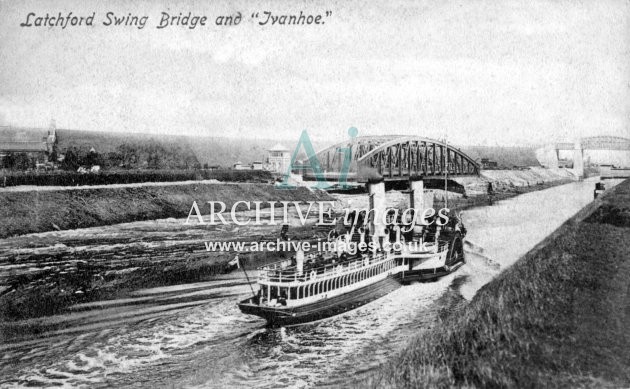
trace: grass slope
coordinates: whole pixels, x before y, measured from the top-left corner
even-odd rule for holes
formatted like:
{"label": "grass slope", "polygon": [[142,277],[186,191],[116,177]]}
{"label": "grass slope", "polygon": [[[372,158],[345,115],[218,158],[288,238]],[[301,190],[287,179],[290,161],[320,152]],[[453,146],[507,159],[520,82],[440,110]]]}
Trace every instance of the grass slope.
{"label": "grass slope", "polygon": [[630,307],[630,239],[630,180],[626,180],[602,199],[587,207],[509,269],[481,289],[470,304],[410,343],[406,350],[368,379],[371,386],[386,387],[628,387],[630,383]]}
{"label": "grass slope", "polygon": [[134,221],[173,217],[177,218],[186,217],[194,200],[199,204],[202,213],[208,213],[202,204],[208,201],[224,201],[229,211],[234,202],[241,200],[248,201],[265,201],[269,200],[284,201],[331,200],[329,196],[322,192],[311,192],[305,188],[298,188],[294,190],[276,190],[273,185],[256,183],[214,184],[194,184],[181,185],[151,186],[45,191],[13,192],[0,192],[0,238],[21,234],[62,229],[82,228]]}

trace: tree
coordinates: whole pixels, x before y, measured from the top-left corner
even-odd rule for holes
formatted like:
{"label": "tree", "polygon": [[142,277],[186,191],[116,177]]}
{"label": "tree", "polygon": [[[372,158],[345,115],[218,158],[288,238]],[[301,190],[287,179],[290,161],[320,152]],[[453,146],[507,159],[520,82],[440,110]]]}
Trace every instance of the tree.
{"label": "tree", "polygon": [[57,152],[55,147],[53,149],[49,156],[48,161],[54,163],[56,163],[58,158]]}
{"label": "tree", "polygon": [[116,152],[109,152],[106,157],[105,160],[104,165],[109,168],[116,168],[123,164],[123,160],[122,155]]}
{"label": "tree", "polygon": [[98,153],[94,151],[90,150],[84,159],[84,164],[89,166],[102,165],[102,159]]}
{"label": "tree", "polygon": [[64,169],[67,170],[76,170],[79,166],[79,159],[77,155],[75,150],[71,149],[66,151],[65,156],[65,157],[62,164]]}
{"label": "tree", "polygon": [[160,165],[160,157],[158,153],[157,152],[154,152],[150,153],[147,159],[148,167],[150,169],[159,169]]}
{"label": "tree", "polygon": [[3,163],[4,167],[8,169],[12,169],[15,167],[16,163],[16,158],[13,152],[9,152],[4,158]]}
{"label": "tree", "polygon": [[127,168],[135,167],[138,161],[137,153],[137,149],[134,145],[126,144],[122,144],[117,148],[117,152],[120,154],[123,165]]}
{"label": "tree", "polygon": [[32,167],[34,167],[34,164],[26,153],[22,152],[23,153],[18,153],[16,156],[15,167],[19,170],[26,170]]}

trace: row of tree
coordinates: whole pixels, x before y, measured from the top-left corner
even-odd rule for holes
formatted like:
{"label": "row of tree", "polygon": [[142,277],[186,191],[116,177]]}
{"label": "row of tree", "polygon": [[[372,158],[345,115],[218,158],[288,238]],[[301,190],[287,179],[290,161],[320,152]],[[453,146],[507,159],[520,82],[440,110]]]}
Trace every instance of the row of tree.
{"label": "row of tree", "polygon": [[26,153],[23,152],[17,153],[10,152],[2,158],[2,167],[7,169],[18,170],[25,170],[35,167],[35,160]]}
{"label": "row of tree", "polygon": [[127,169],[181,169],[202,168],[194,153],[189,149],[184,149],[177,144],[167,145],[153,141],[147,142],[125,143],[120,145],[113,151],[101,154],[91,148],[83,147],[78,148],[73,146],[65,150],[64,157],[61,167],[68,170],[75,170],[80,166],[88,167],[98,165],[106,169],[118,168]]}
{"label": "row of tree", "polygon": [[[73,146],[59,152],[64,158],[57,164],[61,169],[75,171],[80,167],[91,167],[97,165],[105,169],[200,169],[201,165],[191,149],[184,149],[178,145],[170,145],[166,146],[156,142],[150,142],[141,144],[123,144],[117,147],[115,151],[102,154],[91,148]],[[10,152],[2,158],[0,167],[13,170],[24,170],[35,168],[36,158],[24,152],[16,153]],[[57,163],[57,151],[46,157],[49,162]]]}

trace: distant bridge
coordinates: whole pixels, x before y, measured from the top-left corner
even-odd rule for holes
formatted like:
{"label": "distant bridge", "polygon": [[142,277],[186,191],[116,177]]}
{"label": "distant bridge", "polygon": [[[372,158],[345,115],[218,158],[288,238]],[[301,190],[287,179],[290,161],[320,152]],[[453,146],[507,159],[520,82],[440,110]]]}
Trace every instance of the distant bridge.
{"label": "distant bridge", "polygon": [[[591,137],[587,137],[581,138],[577,144],[583,150],[630,150],[630,139],[614,136],[595,136]],[[576,150],[576,143],[569,143],[565,142],[563,143],[557,143],[555,147],[556,150]]]}
{"label": "distant bridge", "polygon": [[628,151],[630,151],[630,139],[616,136],[610,136],[604,135],[602,136],[583,137],[574,142],[565,142],[557,143],[546,146],[546,150],[551,151],[551,154],[541,149],[542,157],[538,159],[547,167],[559,167],[560,150],[569,150],[573,151],[573,166],[578,176],[584,177],[584,150]]}
{"label": "distant bridge", "polygon": [[[345,141],[326,148],[316,153],[327,180],[337,180],[343,173],[342,168],[346,155],[343,150],[350,149],[351,160],[346,179],[349,181],[366,182],[370,180],[401,181],[413,178],[425,178],[449,176],[475,176],[480,174],[480,166],[473,159],[454,146],[432,139],[415,136],[364,136]],[[304,174],[305,179],[314,179],[313,173],[309,171]]]}

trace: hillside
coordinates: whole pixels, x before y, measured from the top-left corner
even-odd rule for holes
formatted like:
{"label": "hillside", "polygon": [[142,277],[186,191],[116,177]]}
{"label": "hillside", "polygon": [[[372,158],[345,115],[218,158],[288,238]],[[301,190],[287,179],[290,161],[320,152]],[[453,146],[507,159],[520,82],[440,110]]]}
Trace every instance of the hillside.
{"label": "hillside", "polygon": [[515,166],[539,166],[539,164],[535,154],[535,147],[517,147],[495,146],[464,146],[460,149],[474,159],[478,161],[482,158],[487,158],[497,162],[499,167],[506,168],[511,168]]}
{"label": "hillside", "polygon": [[[100,132],[58,129],[58,146],[61,153],[73,147],[86,152],[92,147],[101,155],[118,152],[125,146],[133,146],[139,149],[148,149],[149,153],[140,159],[146,161],[151,150],[161,146],[165,148],[165,152],[179,155],[181,159],[196,160],[202,165],[229,167],[238,161],[248,164],[254,161],[264,161],[267,156],[267,150],[280,142],[273,139],[250,139],[219,137],[206,137],[127,133],[109,132]],[[296,140],[281,141],[289,150],[295,147]],[[326,144],[314,140],[314,146],[316,150],[323,148]]]}
{"label": "hillside", "polygon": [[57,153],[67,155],[71,152],[77,156],[80,165],[82,159],[86,159],[92,147],[98,155],[97,163],[108,168],[124,167],[129,168],[142,168],[165,169],[201,167],[201,164],[189,144],[189,139],[182,136],[164,136],[144,134],[114,133],[58,129],[57,134]]}
{"label": "hillside", "polygon": [[[237,160],[247,164],[256,161],[265,161],[268,150],[280,141],[266,138],[256,139],[217,137],[203,137],[113,132],[102,132],[62,129],[57,129],[58,153],[65,154],[67,150],[75,150],[78,154],[86,155],[92,147],[105,161],[111,167],[123,164],[133,167],[175,168],[180,167],[191,167],[197,164],[214,166],[231,167]],[[469,146],[461,146],[462,150],[476,160],[487,158],[497,162],[499,167],[508,168],[515,166],[539,166],[533,147]],[[314,148],[319,151],[330,143],[313,138]],[[281,140],[288,149],[293,150],[298,138]],[[2,135],[13,136],[9,131],[26,131],[27,129],[8,129],[4,126]],[[31,130],[46,133],[36,128]]]}

